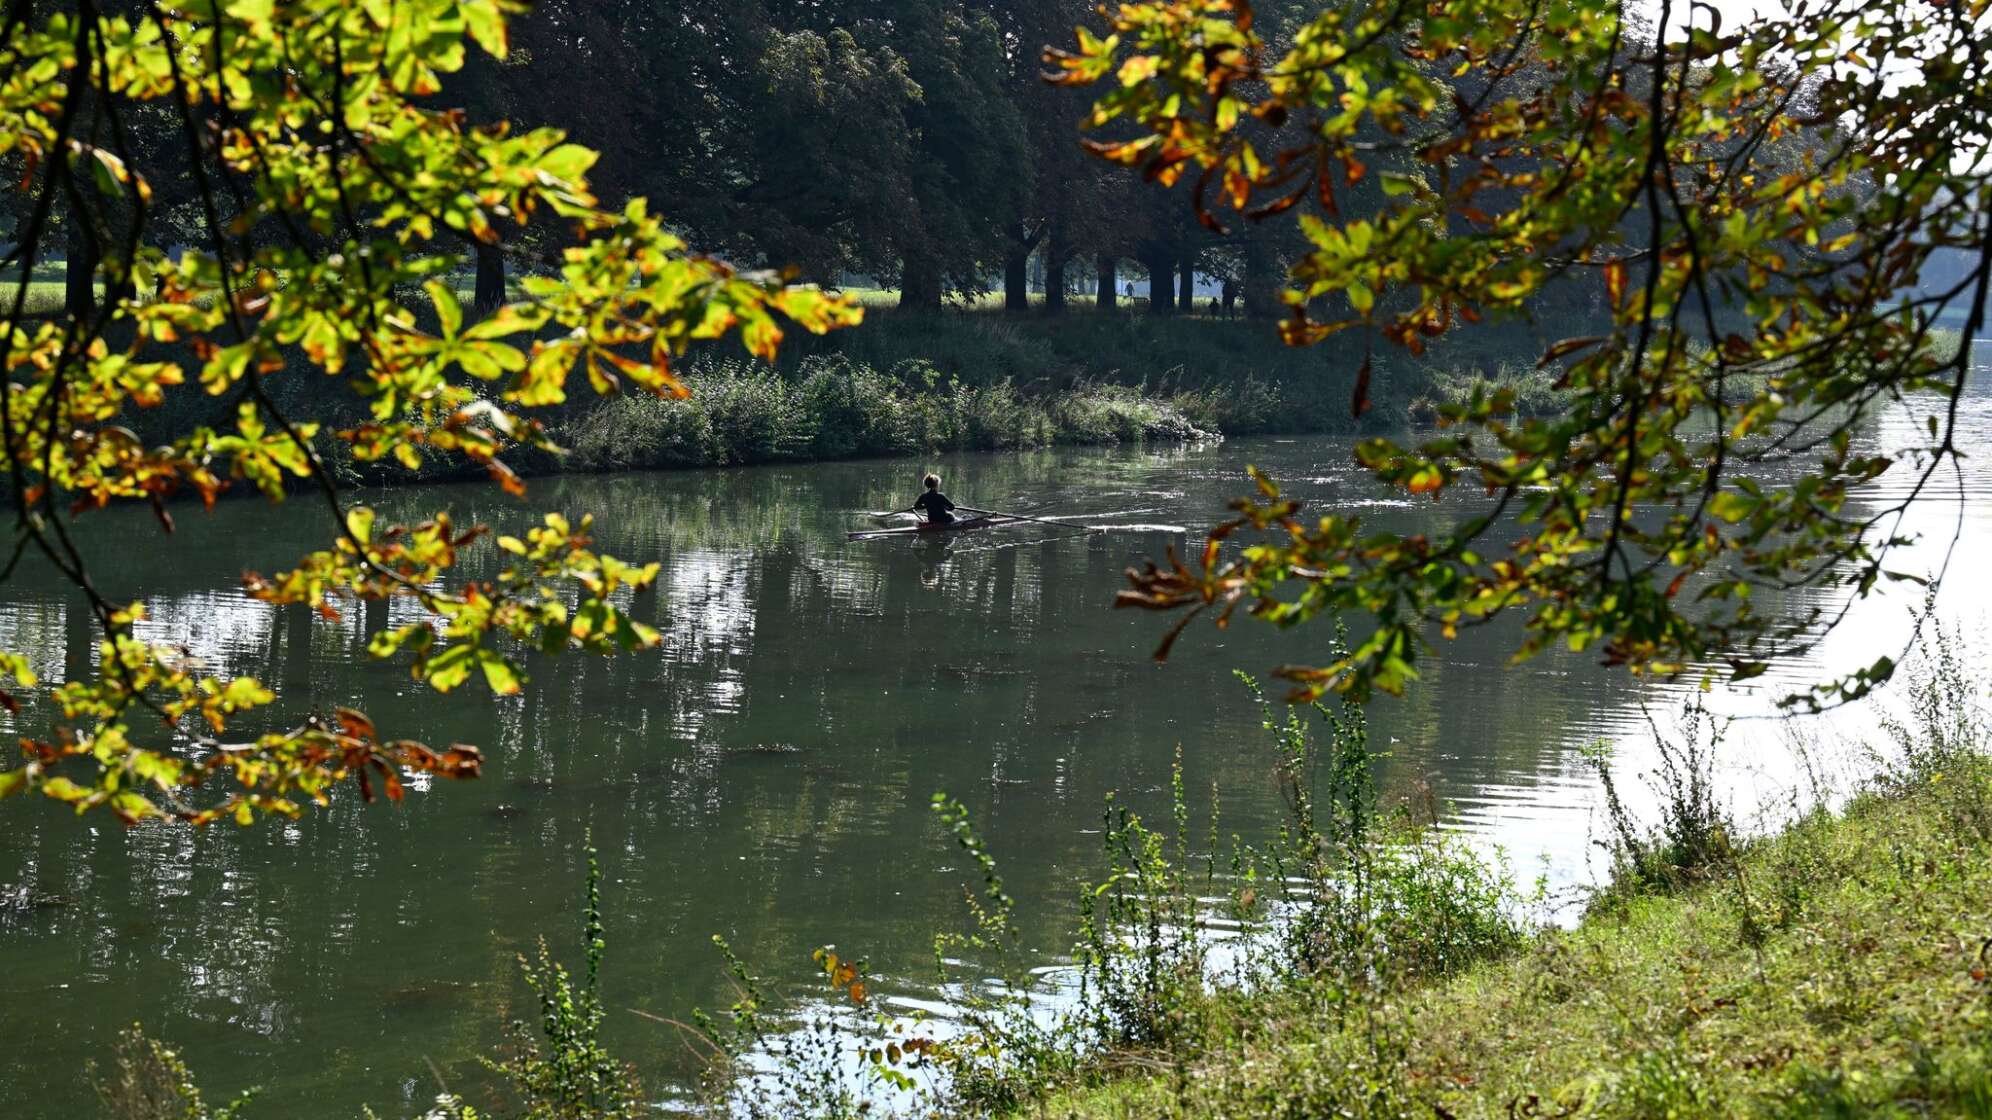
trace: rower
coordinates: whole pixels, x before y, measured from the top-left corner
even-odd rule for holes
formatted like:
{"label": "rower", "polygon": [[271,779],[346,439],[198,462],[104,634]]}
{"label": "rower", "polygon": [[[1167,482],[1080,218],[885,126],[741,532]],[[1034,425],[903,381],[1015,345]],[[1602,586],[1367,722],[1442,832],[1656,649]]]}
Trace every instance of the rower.
{"label": "rower", "polygon": [[912,509],[924,512],[928,524],[946,525],[956,521],[951,511],[956,508],[955,504],[938,490],[940,480],[938,474],[928,473],[923,480],[925,491],[915,502]]}

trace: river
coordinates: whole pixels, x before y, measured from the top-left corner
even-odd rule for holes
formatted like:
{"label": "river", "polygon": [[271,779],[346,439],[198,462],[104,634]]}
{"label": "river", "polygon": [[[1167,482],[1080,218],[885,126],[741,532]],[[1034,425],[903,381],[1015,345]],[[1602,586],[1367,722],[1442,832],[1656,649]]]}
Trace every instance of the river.
{"label": "river", "polygon": [[[533,1013],[514,958],[540,935],[577,962],[583,837],[591,835],[604,863],[611,1043],[664,1095],[687,1068],[674,1031],[624,1009],[674,1018],[733,999],[709,937],[719,932],[779,990],[804,999],[818,944],[868,957],[884,988],[918,995],[930,974],[932,932],[959,926],[961,871],[928,803],[942,789],[969,804],[1022,907],[1031,951],[1056,962],[1072,938],[1073,883],[1099,869],[1097,826],[1107,792],[1160,819],[1178,748],[1196,816],[1218,787],[1228,831],[1264,829],[1279,813],[1260,716],[1231,672],[1322,658],[1332,627],[1193,626],[1164,667],[1148,659],[1166,619],[1108,608],[1126,565],[1202,538],[1253,463],[1317,506],[1366,507],[1378,525],[1432,531],[1458,512],[1447,503],[1383,501],[1352,468],[1349,439],[1312,437],[1190,446],[949,457],[935,464],[956,500],[1090,517],[1114,530],[1078,536],[1020,527],[935,541],[846,541],[861,512],[907,504],[927,463],[890,461],[540,480],[522,504],[486,487],[427,487],[366,495],[388,517],[439,509],[518,533],[544,510],[597,511],[600,546],[625,559],[663,563],[659,589],[634,609],[666,636],[659,651],[534,662],[524,694],[496,700],[475,686],[441,697],[363,653],[368,634],[409,614],[390,603],[328,621],[250,601],[238,589],[244,567],[272,572],[327,537],[321,506],[233,501],[165,536],[141,510],[91,516],[85,543],[111,596],[145,600],[146,635],[183,642],[216,672],[254,674],[282,686],[286,716],[353,703],[395,737],[480,744],[488,758],[481,781],[415,788],[405,803],[364,805],[351,795],[292,824],[128,829],[37,801],[0,805],[0,1096],[10,1117],[69,1117],[92,1101],[82,1069],[133,1019],[182,1047],[212,1098],[260,1083],[259,1116],[406,1116],[436,1092],[428,1058],[457,1084],[474,1086],[508,1019]],[[1632,774],[1650,748],[1644,703],[1665,715],[1683,686],[1646,686],[1571,654],[1504,668],[1514,634],[1487,630],[1444,644],[1409,695],[1372,706],[1383,788],[1394,796],[1428,787],[1450,826],[1505,850],[1522,876],[1583,883],[1600,825],[1596,781],[1579,752],[1600,740],[1618,745]],[[1975,626],[1988,598],[1979,574],[1992,556],[1991,470],[1971,459],[1962,478],[1916,511],[1910,525],[1932,538],[1900,566],[1929,569],[1961,526],[1943,613]],[[89,666],[92,637],[75,602],[43,571],[11,581],[0,604],[0,647],[31,652],[49,682]],[[1899,646],[1913,591],[1864,607],[1821,653],[1710,703],[1760,717],[1776,694]],[[1735,725],[1724,753],[1741,812],[1790,785],[1792,724],[1754,718]],[[1963,447],[1992,446],[1992,393],[1974,390],[1963,413]],[[1870,717],[1848,711],[1801,725],[1814,739],[1848,739]],[[1886,446],[1921,417],[1903,413],[1868,435]],[[0,725],[14,734],[45,718],[32,707]]]}

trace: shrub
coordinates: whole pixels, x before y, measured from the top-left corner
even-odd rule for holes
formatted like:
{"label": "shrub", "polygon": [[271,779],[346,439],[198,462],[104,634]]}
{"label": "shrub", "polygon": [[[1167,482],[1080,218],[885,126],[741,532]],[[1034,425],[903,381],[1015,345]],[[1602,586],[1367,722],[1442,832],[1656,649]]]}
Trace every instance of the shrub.
{"label": "shrub", "polygon": [[1658,764],[1646,777],[1660,801],[1660,821],[1651,827],[1637,820],[1625,806],[1617,788],[1608,748],[1601,743],[1585,756],[1602,784],[1612,836],[1605,843],[1612,856],[1611,882],[1593,905],[1615,905],[1636,894],[1651,890],[1673,891],[1706,879],[1734,863],[1734,823],[1727,806],[1718,795],[1714,771],[1716,756],[1728,724],[1709,715],[1697,696],[1683,707],[1683,737],[1677,743],[1650,718]]}
{"label": "shrub", "polygon": [[1878,722],[1892,748],[1869,751],[1878,791],[1888,796],[1921,790],[1939,799],[1955,827],[1992,841],[1992,799],[1988,799],[1986,749],[1992,730],[1985,707],[1987,683],[1978,667],[1965,655],[1962,635],[1935,619],[1934,593],[1923,602],[1922,623],[1929,631],[1905,668],[1906,684],[1899,709],[1881,716]]}
{"label": "shrub", "polygon": [[87,1072],[107,1116],[115,1120],[236,1120],[256,1090],[246,1090],[228,1105],[210,1108],[205,1102],[185,1063],[174,1049],[145,1035],[136,1023],[118,1035],[109,1072],[101,1074],[93,1062]]}
{"label": "shrub", "polygon": [[488,1067],[506,1076],[525,1103],[525,1120],[631,1120],[649,1112],[632,1070],[609,1052],[600,1037],[604,1011],[599,992],[600,967],[605,946],[600,904],[600,870],[595,849],[589,844],[583,923],[586,967],[578,984],[563,965],[553,960],[543,938],[539,941],[535,959],[518,958],[523,977],[540,1004],[538,1038],[521,1020],[512,1023],[516,1052],[504,1060],[487,1062]]}

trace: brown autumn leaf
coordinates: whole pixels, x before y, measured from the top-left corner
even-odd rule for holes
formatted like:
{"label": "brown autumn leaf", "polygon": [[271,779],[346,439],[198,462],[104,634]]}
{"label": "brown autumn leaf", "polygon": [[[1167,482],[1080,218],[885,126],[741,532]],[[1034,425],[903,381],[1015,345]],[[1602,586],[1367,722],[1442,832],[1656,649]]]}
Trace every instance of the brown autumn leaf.
{"label": "brown autumn leaf", "polygon": [[1537,364],[1539,370],[1557,359],[1579,350],[1594,346],[1606,340],[1604,336],[1584,336],[1564,339],[1554,344],[1542,355]]}
{"label": "brown autumn leaf", "polygon": [[351,737],[368,742],[377,741],[377,732],[372,720],[363,713],[349,707],[340,707],[335,710],[335,718],[343,733]]}
{"label": "brown autumn leaf", "polygon": [[524,498],[527,491],[524,481],[508,466],[494,457],[488,461],[486,465],[489,476],[500,485],[503,490],[514,497]]}
{"label": "brown autumn leaf", "polygon": [[1624,260],[1615,259],[1606,264],[1604,272],[1608,298],[1614,310],[1622,308],[1626,277]]}

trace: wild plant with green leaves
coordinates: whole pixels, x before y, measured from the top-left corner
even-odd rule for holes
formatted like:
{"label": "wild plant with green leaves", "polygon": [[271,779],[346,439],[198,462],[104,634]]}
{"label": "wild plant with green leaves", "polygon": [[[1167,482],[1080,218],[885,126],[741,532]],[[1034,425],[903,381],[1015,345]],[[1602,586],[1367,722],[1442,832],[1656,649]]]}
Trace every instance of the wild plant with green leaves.
{"label": "wild plant with green leaves", "polygon": [[[1360,707],[1275,709],[1259,695],[1289,816],[1272,840],[1258,845],[1224,834],[1214,792],[1208,834],[1195,836],[1180,761],[1173,771],[1166,829],[1156,829],[1113,796],[1104,804],[1102,873],[1079,884],[1079,926],[1070,970],[1034,975],[1018,957],[1015,904],[966,806],[943,793],[933,807],[967,861],[966,927],[936,937],[937,980],[952,1009],[942,1021],[885,1014],[863,966],[824,948],[816,953],[837,1004],[780,1027],[764,1011],[758,987],[730,952],[727,956],[746,995],[728,1024],[697,1017],[729,1067],[743,1076],[727,1099],[760,1114],[839,1117],[898,1103],[968,1115],[1003,1115],[1025,1107],[1052,1088],[1094,1078],[1124,1062],[1181,1069],[1200,1059],[1216,1024],[1253,993],[1290,989],[1355,1023],[1413,983],[1452,975],[1470,964],[1516,950],[1526,938],[1528,904],[1499,863],[1407,814],[1383,808]],[[1393,1069],[1402,1056],[1388,1030],[1364,1034],[1366,1069]],[[1320,717],[1329,742],[1317,748],[1309,715]],[[741,1064],[750,1050],[766,1061]]]}
{"label": "wild plant with green leaves", "polygon": [[1935,618],[1935,596],[1926,597],[1922,610],[1922,628],[1927,632],[1909,666],[1907,681],[1892,710],[1885,712],[1879,722],[1887,745],[1868,749],[1868,763],[1875,768],[1875,784],[1885,791],[1923,790],[1944,807],[1954,826],[1971,832],[1982,840],[1992,840],[1992,796],[1988,795],[1987,767],[1988,745],[1992,745],[1992,715],[1987,712],[1988,681],[1969,653],[1962,631]]}
{"label": "wild plant with green leaves", "polygon": [[[1438,409],[1444,430],[1424,438],[1371,438],[1356,458],[1383,487],[1456,505],[1454,526],[1430,536],[1375,531],[1357,514],[1309,514],[1264,477],[1201,554],[1137,571],[1122,604],[1183,613],[1228,619],[1238,610],[1281,626],[1357,612],[1376,624],[1349,653],[1282,670],[1301,697],[1405,688],[1430,642],[1503,617],[1521,617],[1520,658],[1560,644],[1645,673],[1756,677],[1774,658],[1812,647],[1845,613],[1761,610],[1764,593],[1827,587],[1850,603],[1889,581],[1927,578],[1890,565],[1905,538],[1899,515],[1957,462],[1954,419],[1971,357],[1932,338],[1939,311],[1962,310],[1964,337],[1983,335],[1992,276],[1992,67],[1982,46],[1992,12],[1984,1],[1826,0],[1759,9],[1733,28],[1708,3],[1502,0],[1381,1],[1325,6],[1293,35],[1273,42],[1249,0],[1154,0],[1115,7],[1106,32],[1047,55],[1061,83],[1094,88],[1094,150],[1164,186],[1180,184],[1206,227],[1295,215],[1310,245],[1287,276],[1285,340],[1361,354],[1350,410],[1369,408],[1374,346],[1423,352],[1428,340],[1523,316],[1550,286],[1579,286],[1596,310],[1597,329],[1546,348],[1567,407],[1552,415],[1514,416],[1508,393],[1480,393]],[[1815,708],[1861,695],[1892,674],[1896,658],[1886,657],[1786,699]],[[1925,431],[1900,447],[1871,449],[1855,437],[1883,411],[1903,405]],[[1937,291],[1918,287],[1927,266],[1950,253],[1964,263]],[[1351,204],[1363,182],[1381,185],[1381,206]],[[1239,548],[1226,545],[1242,529],[1270,531]],[[1890,493],[1873,497],[1866,484],[1886,475]]]}
{"label": "wild plant with green leaves", "polygon": [[1609,834],[1601,844],[1611,855],[1611,879],[1599,903],[1614,904],[1626,896],[1658,890],[1677,890],[1717,875],[1733,865],[1737,828],[1732,809],[1721,793],[1717,770],[1719,752],[1730,722],[1711,715],[1697,696],[1682,706],[1680,724],[1673,732],[1663,730],[1650,711],[1646,714],[1653,737],[1655,764],[1644,776],[1658,803],[1658,820],[1650,825],[1641,821],[1625,806],[1609,747],[1600,745],[1586,752],[1585,760],[1600,780]]}
{"label": "wild plant with green leaves", "polygon": [[585,848],[587,865],[584,906],[582,911],[585,970],[578,980],[560,963],[553,959],[543,937],[532,960],[520,955],[519,967],[540,1008],[536,1030],[517,1020],[512,1026],[516,1051],[501,1061],[486,1061],[492,1070],[503,1075],[522,1099],[525,1120],[633,1120],[650,1112],[632,1068],[609,1051],[600,1035],[606,1012],[602,1002],[600,970],[605,946],[600,891],[601,873],[596,850],[590,842]]}
{"label": "wild plant with green leaves", "polygon": [[147,1036],[136,1023],[119,1034],[108,1069],[99,1069],[93,1062],[88,1072],[108,1120],[241,1120],[244,1109],[255,1095],[255,1089],[244,1091],[224,1106],[209,1106],[179,1052],[158,1039]]}
{"label": "wild plant with green leaves", "polygon": [[699,1008],[692,1011],[693,1029],[708,1047],[702,1080],[709,1107],[719,1114],[760,1118],[810,1117],[837,1120],[868,1114],[873,1096],[915,1088],[907,1069],[917,1070],[934,1043],[874,1003],[864,960],[845,958],[826,945],[811,956],[829,990],[830,1005],[795,1019],[770,1011],[759,980],[722,937],[713,936],[739,995],[722,1018]]}
{"label": "wild plant with green leaves", "polygon": [[1381,757],[1369,745],[1366,716],[1359,704],[1311,705],[1311,713],[1326,731],[1318,741],[1302,706],[1277,712],[1253,678],[1239,673],[1264,713],[1263,725],[1276,745],[1276,773],[1290,812],[1274,841],[1258,850],[1245,849],[1243,858],[1264,869],[1252,878],[1284,885],[1266,922],[1263,944],[1271,950],[1247,957],[1258,983],[1312,983],[1357,1006],[1364,997],[1409,982],[1440,977],[1516,946],[1526,931],[1528,898],[1518,891],[1499,853],[1490,856],[1437,829],[1435,820],[1416,818],[1408,806],[1385,807],[1374,774]]}
{"label": "wild plant with green leaves", "polygon": [[[553,518],[494,539],[508,563],[496,580],[461,580],[451,570],[486,530],[447,517],[391,526],[345,499],[326,463],[330,439],[361,461],[461,457],[521,493],[505,453],[549,445],[534,409],[561,403],[579,380],[595,392],[683,393],[672,366],[690,343],[737,334],[754,355],[769,358],[790,326],[818,332],[858,321],[854,303],[696,253],[640,199],[607,209],[588,187],[595,154],[553,130],[477,124],[439,98],[471,48],[502,60],[516,0],[151,2],[71,4],[12,3],[0,19],[0,164],[22,214],[3,265],[19,275],[0,310],[0,481],[15,524],[0,582],[31,552],[79,588],[103,634],[99,673],[52,689],[50,730],[24,739],[22,761],[0,771],[0,797],[30,792],[133,822],[165,816],[197,822],[296,813],[346,783],[396,799],[408,771],[472,778],[481,759],[468,745],[438,750],[382,732],[356,711],[228,741],[278,697],[260,681],[211,677],[173,646],[134,636],[144,605],[111,602],[98,592],[72,521],[113,503],[148,502],[170,533],[173,498],[249,486],[274,501],[299,488],[321,504],[329,543],[282,573],[245,577],[249,595],[334,616],[361,600],[398,596],[421,605],[423,620],[376,636],[371,653],[407,658],[412,675],[443,691],[479,677],[497,695],[519,691],[523,650],[641,650],[660,638],[618,609],[619,594],[652,582],[656,566],[627,564],[593,550],[587,519]],[[444,278],[472,249],[538,229],[558,256],[552,273],[525,278],[524,298],[469,316]],[[283,381],[328,377],[361,408],[365,420],[335,430],[279,404]],[[59,216],[68,239],[69,308],[51,319],[28,311],[28,287]],[[192,393],[214,399],[229,421],[190,425],[149,446],[132,434],[132,415]],[[194,243],[174,253],[153,202],[156,179],[192,184]],[[38,683],[23,650],[0,650],[1,706]]]}

